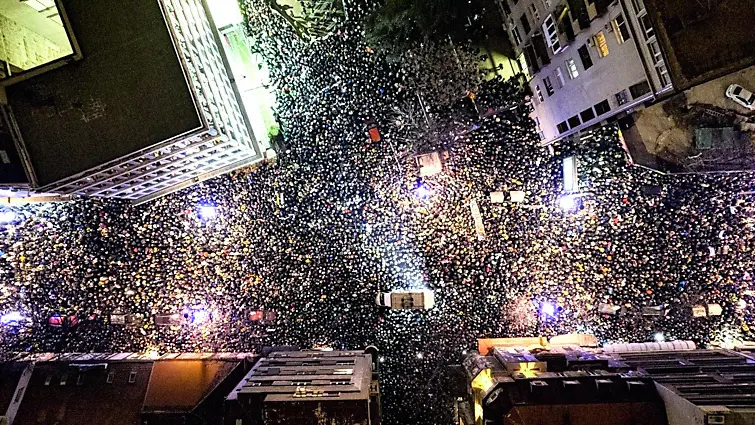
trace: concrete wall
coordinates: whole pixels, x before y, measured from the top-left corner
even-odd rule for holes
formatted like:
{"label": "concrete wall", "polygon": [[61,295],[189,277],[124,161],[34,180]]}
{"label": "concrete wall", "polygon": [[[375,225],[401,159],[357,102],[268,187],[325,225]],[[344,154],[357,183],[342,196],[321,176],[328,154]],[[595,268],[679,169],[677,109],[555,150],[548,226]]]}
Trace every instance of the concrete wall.
{"label": "concrete wall", "polygon": [[[611,20],[624,12],[618,4],[611,7],[606,14],[592,21],[590,28],[578,33],[574,41],[551,59],[551,64],[544,67],[536,74],[530,83],[534,94],[533,104],[535,108],[534,116],[538,118],[545,140],[549,141],[559,136],[558,124],[604,100],[608,100],[612,111],[580,125],[577,129],[588,127],[630,106],[634,100],[620,107],[614,95],[627,88],[627,96],[629,87],[646,79],[645,70],[633,39],[627,40],[620,44],[611,24]],[[585,71],[577,49],[588,43],[599,31],[603,32],[609,52],[608,56],[600,57],[597,46],[587,47],[594,65]],[[575,61],[579,74],[575,79],[570,79],[565,62],[571,58]],[[555,89],[554,96],[548,96],[543,79],[548,76]],[[555,72],[559,66],[564,76],[565,84],[561,89]],[[539,102],[536,86],[540,88],[545,101]]]}

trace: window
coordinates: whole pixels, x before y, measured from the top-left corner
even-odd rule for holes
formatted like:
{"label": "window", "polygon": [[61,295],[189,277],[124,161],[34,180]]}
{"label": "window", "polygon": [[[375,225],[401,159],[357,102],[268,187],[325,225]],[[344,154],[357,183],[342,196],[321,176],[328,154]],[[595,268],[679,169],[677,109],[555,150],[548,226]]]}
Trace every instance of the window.
{"label": "window", "polygon": [[619,106],[623,105],[629,102],[630,100],[628,94],[626,90],[622,90],[614,95]]}
{"label": "window", "polygon": [[84,374],[79,374],[77,378],[77,385],[79,386],[83,385],[84,381]]}
{"label": "window", "polygon": [[592,107],[581,112],[580,115],[581,119],[583,123],[588,122],[590,121],[596,117]]}
{"label": "window", "polygon": [[562,122],[557,125],[558,132],[559,130],[559,134],[562,134],[568,131],[569,130],[568,126],[566,122]]}
{"label": "window", "polygon": [[640,21],[643,31],[645,35],[645,39],[647,40],[655,36],[653,27],[649,17],[647,14],[640,17]]}
{"label": "window", "polygon": [[65,386],[67,381],[68,375],[66,374],[64,374],[61,379],[60,384],[61,386]]}
{"label": "window", "polygon": [[106,379],[106,383],[111,384],[114,382],[114,377],[115,373],[113,372],[109,372]]}
{"label": "window", "polygon": [[579,75],[575,61],[571,58],[570,58],[565,61],[567,70],[570,77],[570,79],[574,79],[578,77]]}
{"label": "window", "polygon": [[561,47],[556,24],[552,14],[548,14],[542,26],[543,31],[546,36],[546,40],[553,53],[556,54],[561,51]]}
{"label": "window", "polygon": [[628,25],[623,15],[624,14],[620,14],[612,21],[612,25],[619,44],[621,44],[631,39],[631,34],[629,30]]}
{"label": "window", "polygon": [[558,86],[558,88],[560,88],[564,87],[565,83],[565,78],[563,74],[562,69],[561,67],[557,67],[555,71],[555,75]]}
{"label": "window", "polygon": [[508,0],[502,0],[498,2],[501,8],[501,9],[504,13],[507,16],[511,14],[511,9],[509,5]]}
{"label": "window", "polygon": [[542,130],[540,122],[539,117],[535,116],[534,118],[536,126],[536,130],[538,134],[539,138],[540,141],[545,140],[545,136],[543,131]]}
{"label": "window", "polygon": [[50,375],[48,375],[45,380],[44,386],[49,386],[52,380],[52,376]]}
{"label": "window", "polygon": [[342,368],[338,369],[334,369],[333,372],[334,375],[352,375],[353,373],[353,369],[351,368]]}
{"label": "window", "polygon": [[635,100],[648,93],[651,91],[649,84],[645,79],[641,82],[633,85],[628,88],[632,97]]}
{"label": "window", "polygon": [[605,100],[595,105],[594,106],[595,112],[597,116],[603,115],[611,110],[610,106],[607,100]]}
{"label": "window", "polygon": [[535,3],[531,3],[533,4],[530,4],[530,11],[533,17],[533,21],[534,21],[536,25],[540,20],[540,16],[539,11]]}
{"label": "window", "polygon": [[600,57],[605,57],[609,55],[609,50],[607,45],[607,41],[605,35],[603,31],[599,31],[594,37],[595,45],[598,51]]}
{"label": "window", "polygon": [[670,85],[671,84],[671,80],[667,69],[665,65],[666,64],[659,64],[655,67],[662,85],[662,87],[666,87]]}
{"label": "window", "polygon": [[16,404],[20,402],[24,392],[25,387],[22,386],[17,390],[16,395],[13,402],[14,403]]}
{"label": "window", "polygon": [[653,58],[653,64],[657,64],[663,61],[663,57],[662,52],[657,41],[654,40],[650,42],[649,41],[648,46],[649,50]]}
{"label": "window", "polygon": [[575,115],[576,116],[573,116],[568,119],[568,123],[570,128],[573,129],[579,126],[581,123],[579,116]]}
{"label": "window", "polygon": [[593,66],[593,65],[587,45],[584,45],[578,49],[578,52],[584,69],[587,70],[591,67]]}
{"label": "window", "polygon": [[536,90],[536,94],[539,101],[539,102],[543,102],[544,101],[544,97],[542,93],[541,89],[539,85],[537,85],[535,86]]}
{"label": "window", "polygon": [[529,34],[531,30],[531,27],[526,14],[522,14],[521,18],[520,16],[520,21],[525,34]]}
{"label": "window", "polygon": [[136,379],[137,373],[136,371],[133,371],[129,373],[128,383],[135,383]]}
{"label": "window", "polygon": [[645,10],[643,0],[632,0],[632,4],[635,11],[638,15]]}
{"label": "window", "polygon": [[517,46],[521,44],[522,43],[522,39],[517,26],[513,26],[512,31],[512,33],[515,43]]}
{"label": "window", "polygon": [[549,96],[553,96],[555,92],[552,84],[549,77],[545,77],[543,80],[544,86],[545,84],[546,92],[547,92]]}

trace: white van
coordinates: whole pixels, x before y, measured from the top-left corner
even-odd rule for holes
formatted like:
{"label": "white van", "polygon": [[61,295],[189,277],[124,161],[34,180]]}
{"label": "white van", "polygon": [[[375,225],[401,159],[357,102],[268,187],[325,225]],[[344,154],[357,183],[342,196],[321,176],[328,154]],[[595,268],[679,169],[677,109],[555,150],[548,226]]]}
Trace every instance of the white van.
{"label": "white van", "polygon": [[434,293],[429,290],[397,290],[387,293],[379,293],[376,298],[377,305],[384,307],[389,307],[393,309],[432,309],[434,306]]}

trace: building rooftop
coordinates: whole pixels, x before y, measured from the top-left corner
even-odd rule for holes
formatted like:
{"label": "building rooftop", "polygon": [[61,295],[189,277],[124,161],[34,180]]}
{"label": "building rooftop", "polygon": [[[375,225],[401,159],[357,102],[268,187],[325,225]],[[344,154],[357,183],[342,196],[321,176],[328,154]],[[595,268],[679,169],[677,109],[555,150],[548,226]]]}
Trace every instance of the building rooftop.
{"label": "building rooftop", "polygon": [[658,32],[658,40],[661,44],[668,59],[669,69],[676,88],[682,90],[755,64],[755,33],[745,28],[751,28],[755,18],[755,9],[751,1],[718,1],[696,2],[685,0],[644,0]]}
{"label": "building rooftop", "polygon": [[23,354],[1,364],[0,387],[0,408],[15,425],[74,425],[85,423],[104,425],[131,425],[142,422],[146,414],[151,419],[179,414],[205,415],[209,418],[221,416],[223,399],[231,387],[237,383],[257,356],[247,353],[173,353],[164,355],[128,353],[65,353],[61,354],[41,353],[36,355]]}
{"label": "building rooftop", "polygon": [[264,402],[306,401],[316,399],[320,401],[368,400],[371,377],[371,357],[361,352],[349,351],[297,351],[295,352],[275,352],[260,360],[227,398],[234,399],[242,395],[253,395],[264,396]]}
{"label": "building rooftop", "polygon": [[[239,366],[239,362],[215,359],[199,360],[188,360],[175,359],[171,360],[156,361],[153,366],[149,386],[144,399],[143,412],[180,412],[191,411],[227,377]],[[180,391],[175,390],[180,387]]]}

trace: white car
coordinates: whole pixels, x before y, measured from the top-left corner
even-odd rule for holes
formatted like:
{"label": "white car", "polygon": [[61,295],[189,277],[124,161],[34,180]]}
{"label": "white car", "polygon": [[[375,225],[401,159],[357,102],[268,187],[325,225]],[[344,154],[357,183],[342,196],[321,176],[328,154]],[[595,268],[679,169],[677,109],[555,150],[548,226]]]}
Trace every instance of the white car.
{"label": "white car", "polygon": [[379,293],[376,298],[377,305],[384,307],[389,307],[393,309],[432,309],[434,306],[434,292],[427,290],[397,290],[387,293]]}
{"label": "white car", "polygon": [[734,101],[740,105],[750,110],[755,110],[755,94],[748,90],[737,84],[732,84],[727,88],[726,92],[726,96]]}

